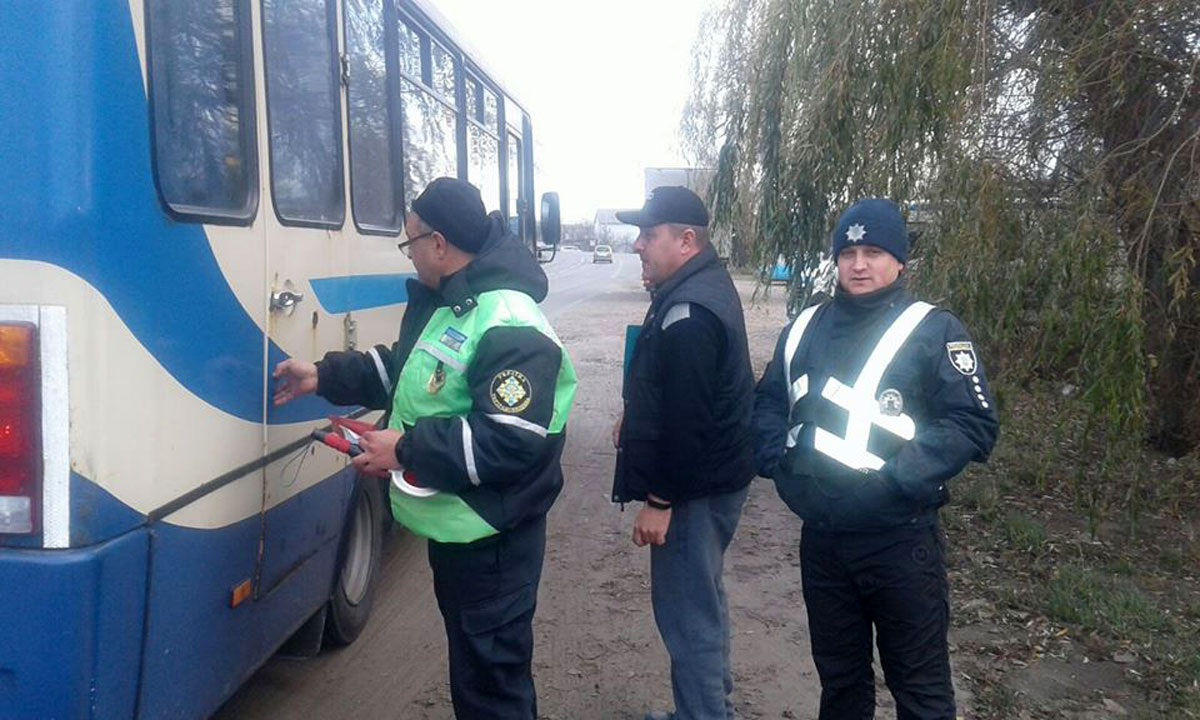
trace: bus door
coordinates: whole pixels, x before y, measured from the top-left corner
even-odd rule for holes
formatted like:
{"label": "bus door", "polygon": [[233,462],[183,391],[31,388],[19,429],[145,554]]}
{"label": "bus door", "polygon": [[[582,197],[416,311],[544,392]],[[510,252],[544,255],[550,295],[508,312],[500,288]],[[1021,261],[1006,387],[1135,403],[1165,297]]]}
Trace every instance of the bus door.
{"label": "bus door", "polygon": [[[395,58],[387,58],[385,3],[368,0],[347,0],[335,8],[332,0],[289,0],[263,3],[263,36],[271,166],[268,177],[274,213],[267,221],[268,366],[292,356],[313,363],[331,351],[362,349],[395,340],[403,307],[408,263],[396,246],[402,230],[403,206],[397,190],[399,141],[393,130],[394,93],[386,71]],[[328,416],[363,415],[359,407],[336,407],[313,395],[277,408],[268,406],[264,539],[260,594],[284,587],[296,575],[319,577],[336,561],[337,539],[346,519],[355,476],[346,457],[324,447],[308,447],[311,430],[328,425]],[[304,581],[290,584],[307,594],[314,586],[328,598],[329,586]]]}
{"label": "bus door", "polygon": [[[345,275],[346,251],[342,229],[346,217],[340,67],[335,0],[267,0],[261,3],[260,25],[266,117],[264,143],[269,162],[264,173],[266,244],[266,285],[267,373],[288,356],[311,362],[320,359],[326,350],[341,349],[342,328],[339,319],[324,311],[316,290],[324,279]],[[267,464],[264,477],[262,558],[255,592],[260,599],[282,592],[296,612],[310,611],[329,587],[307,575],[323,569],[308,561],[333,544],[341,525],[338,498],[319,497],[318,481],[337,473],[346,463],[331,452],[311,449],[308,434],[336,410],[315,396],[304,397],[277,408],[272,406],[273,379],[265,384]]]}

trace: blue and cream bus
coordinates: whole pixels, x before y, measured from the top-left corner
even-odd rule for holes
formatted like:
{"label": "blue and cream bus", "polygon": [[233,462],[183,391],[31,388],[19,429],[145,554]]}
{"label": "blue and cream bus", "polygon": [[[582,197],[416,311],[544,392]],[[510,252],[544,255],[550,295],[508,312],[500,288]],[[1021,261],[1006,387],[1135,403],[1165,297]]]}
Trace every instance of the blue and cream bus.
{"label": "blue and cream bus", "polygon": [[362,414],[312,398],[272,408],[270,369],[288,355],[317,360],[327,351],[391,342],[398,331],[411,264],[396,248],[407,203],[433,178],[447,174],[471,180],[530,248],[557,235],[557,197],[546,194],[539,235],[533,208],[533,147],[529,115],[425,1],[404,0],[4,0],[0,13],[0,718],[206,718],[296,631],[342,645],[355,639],[369,612],[386,512],[378,483],[359,480],[336,453],[307,450],[309,433],[333,414]]}

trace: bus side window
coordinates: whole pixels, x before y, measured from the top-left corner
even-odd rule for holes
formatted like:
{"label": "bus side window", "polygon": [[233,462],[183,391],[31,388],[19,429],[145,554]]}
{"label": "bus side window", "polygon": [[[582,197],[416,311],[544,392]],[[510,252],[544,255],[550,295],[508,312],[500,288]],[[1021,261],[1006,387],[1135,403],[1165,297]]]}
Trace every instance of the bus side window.
{"label": "bus side window", "polygon": [[457,113],[454,92],[456,68],[451,54],[404,19],[398,23],[399,33],[401,77],[400,82],[403,119],[404,193],[407,207],[432,180],[442,176],[458,177]]}
{"label": "bus side window", "polygon": [[524,199],[521,195],[521,179],[522,175],[521,166],[521,141],[516,134],[509,132],[507,138],[507,178],[508,198],[507,215],[509,226],[509,230],[514,236],[523,239],[521,231],[521,211]]}
{"label": "bus side window", "polygon": [[150,0],[146,7],[149,43],[148,62],[149,67],[153,153],[157,186],[168,211],[179,218],[231,224],[250,224],[257,209],[257,162],[249,0],[215,0],[205,3],[177,2],[173,0]]}
{"label": "bus side window", "polygon": [[262,0],[272,193],[276,211],[281,223],[322,227],[340,227],[344,219],[344,202],[339,85],[339,62],[336,51],[335,8],[332,0]]}
{"label": "bus side window", "polygon": [[[500,194],[500,144],[495,116],[496,110],[496,97],[492,90],[484,85],[476,78],[468,74],[466,86],[468,181],[480,189],[484,204],[488,211],[501,209]],[[488,122],[489,107],[492,120]]]}
{"label": "bus side window", "polygon": [[396,125],[398,113],[388,77],[396,72],[388,68],[395,58],[388,58],[385,27],[384,0],[345,0],[344,11],[345,46],[349,64],[348,103],[351,196],[354,218],[361,231],[389,234],[396,234],[403,224],[402,209],[398,204],[399,174],[399,136]]}

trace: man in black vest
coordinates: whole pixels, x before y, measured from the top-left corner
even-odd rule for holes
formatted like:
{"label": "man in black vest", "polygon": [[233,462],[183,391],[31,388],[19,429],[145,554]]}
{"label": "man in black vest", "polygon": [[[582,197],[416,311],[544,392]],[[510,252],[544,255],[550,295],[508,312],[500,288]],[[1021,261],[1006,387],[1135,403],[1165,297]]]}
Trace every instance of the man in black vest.
{"label": "man in black vest", "polygon": [[642,258],[643,282],[653,289],[653,299],[640,330],[626,374],[623,391],[624,411],[613,432],[617,455],[613,502],[643,501],[632,530],[635,545],[651,545],[652,603],[658,628],[670,656],[675,713],[652,713],[646,717],[705,720],[733,718],[728,613],[722,582],[723,557],[735,531],[754,471],[751,423],[753,380],[740,297],[708,239],[708,213],[699,197],[684,187],[661,187],[653,191],[641,210],[616,213],[619,219],[640,229],[634,248]]}
{"label": "man in black vest", "polygon": [[902,273],[909,245],[906,224],[894,203],[877,198],[860,201],[844,212],[833,234],[832,250],[838,266],[838,286],[833,301],[807,308],[782,332],[773,358],[757,388],[755,406],[756,458],[761,476],[774,478],[782,500],[804,520],[800,550],[803,593],[808,612],[813,656],[822,685],[821,720],[873,718],[875,707],[871,631],[876,633],[881,664],[900,719],[955,720],[955,707],[948,655],[948,593],[943,544],[936,510],[948,500],[947,483],[971,461],[985,461],[993,446],[998,428],[993,400],[969,335],[954,314],[915,300],[907,293]]}

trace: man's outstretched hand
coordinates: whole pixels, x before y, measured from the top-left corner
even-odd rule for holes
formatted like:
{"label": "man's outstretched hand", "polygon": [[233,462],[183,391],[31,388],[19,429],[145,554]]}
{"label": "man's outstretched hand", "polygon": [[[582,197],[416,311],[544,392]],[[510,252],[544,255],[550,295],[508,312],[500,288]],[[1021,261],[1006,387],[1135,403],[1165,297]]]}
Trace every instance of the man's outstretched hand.
{"label": "man's outstretched hand", "polygon": [[284,404],[298,397],[315,392],[318,384],[318,375],[316,365],[293,358],[289,358],[276,366],[273,373],[273,377],[276,381],[273,404],[277,406]]}

